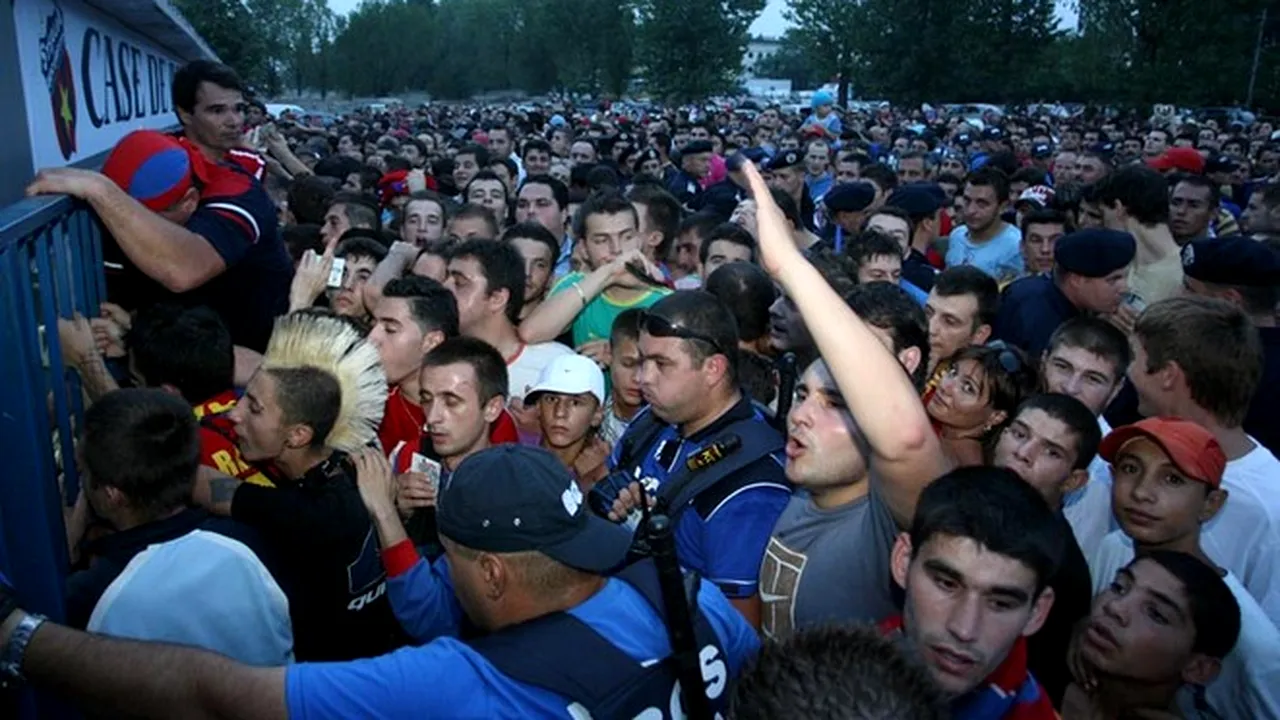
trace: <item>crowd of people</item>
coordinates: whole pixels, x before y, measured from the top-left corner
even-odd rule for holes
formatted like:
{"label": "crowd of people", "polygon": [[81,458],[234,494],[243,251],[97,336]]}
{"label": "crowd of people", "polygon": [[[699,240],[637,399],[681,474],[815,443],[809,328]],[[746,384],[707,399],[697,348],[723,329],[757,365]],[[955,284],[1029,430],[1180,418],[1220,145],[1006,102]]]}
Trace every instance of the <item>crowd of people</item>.
{"label": "crowd of people", "polygon": [[[1280,226],[1280,131],[1264,120],[1249,127],[1160,116],[991,114],[976,121],[929,108],[844,111],[820,91],[810,110],[685,107],[638,112],[557,103],[524,107],[434,105],[350,114],[328,128],[268,116],[230,67],[197,60],[173,76],[179,133],[133,132],[118,143],[101,170],[41,170],[27,191],[83,199],[104,224],[108,299],[100,317],[64,319],[57,329],[64,364],[77,372],[89,402],[75,456],[85,483],[65,522],[73,557],[63,624],[18,609],[11,587],[0,589],[0,676],[49,689],[94,713],[152,717],[678,718],[695,692],[717,717],[756,718],[1280,718]],[[670,518],[675,555],[686,573],[694,659],[675,654],[657,566],[634,552],[653,512]],[[677,682],[688,662],[701,668],[703,688]]]}

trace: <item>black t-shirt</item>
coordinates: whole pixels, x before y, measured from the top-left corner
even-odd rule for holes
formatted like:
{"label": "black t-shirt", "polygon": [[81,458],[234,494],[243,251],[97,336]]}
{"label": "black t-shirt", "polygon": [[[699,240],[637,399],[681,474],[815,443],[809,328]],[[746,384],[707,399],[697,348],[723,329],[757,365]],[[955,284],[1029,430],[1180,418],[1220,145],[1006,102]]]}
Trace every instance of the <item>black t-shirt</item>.
{"label": "black t-shirt", "polygon": [[377,535],[359,494],[354,468],[346,453],[335,452],[330,458],[305,474],[299,481],[273,489],[244,483],[237,489],[232,502],[232,517],[259,530],[281,563],[281,584],[289,600],[295,640],[295,655],[299,661],[336,661],[381,655],[409,642],[395,617],[386,595],[386,580]]}
{"label": "black t-shirt", "polygon": [[109,299],[130,310],[161,302],[168,302],[188,306],[207,306],[217,312],[229,329],[234,343],[260,352],[265,350],[275,318],[287,312],[289,290],[293,274],[293,265],[278,231],[275,206],[260,182],[242,169],[229,163],[209,164],[206,181],[200,188],[201,202],[185,228],[205,238],[227,265],[224,272],[203,285],[183,293],[173,293],[141,272],[124,254],[114,240],[104,244],[104,260],[122,267],[107,273]]}
{"label": "black t-shirt", "polygon": [[1243,424],[1244,430],[1274,454],[1280,457],[1280,327],[1260,327],[1259,334],[1262,342],[1264,363],[1262,376]]}
{"label": "black t-shirt", "polygon": [[1073,629],[1078,622],[1089,614],[1092,600],[1092,582],[1088,564],[1065,517],[1059,512],[1057,519],[1067,543],[1058,571],[1048,584],[1054,591],[1054,603],[1043,627],[1028,639],[1028,668],[1047,693],[1055,707],[1059,707],[1065,690],[1071,679],[1066,659],[1068,647]]}
{"label": "black t-shirt", "polygon": [[278,575],[278,567],[265,552],[260,535],[252,528],[228,518],[214,516],[203,510],[190,508],[168,518],[106,535],[84,545],[84,555],[93,559],[88,568],[71,574],[67,581],[67,625],[79,629],[86,627],[101,596],[135,557],[149,546],[166,542],[182,537],[196,530],[212,532],[241,542],[254,552],[273,575]]}

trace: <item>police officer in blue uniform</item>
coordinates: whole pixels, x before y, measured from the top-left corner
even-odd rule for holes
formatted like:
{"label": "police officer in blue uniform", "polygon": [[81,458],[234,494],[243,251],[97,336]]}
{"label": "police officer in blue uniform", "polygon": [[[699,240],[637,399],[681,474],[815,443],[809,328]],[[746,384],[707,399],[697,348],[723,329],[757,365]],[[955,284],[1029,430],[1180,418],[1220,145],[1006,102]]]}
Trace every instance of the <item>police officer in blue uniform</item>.
{"label": "police officer in blue uniform", "polygon": [[667,189],[686,209],[695,206],[703,192],[701,183],[710,173],[710,157],[713,152],[713,146],[708,140],[691,141],[680,150],[680,168],[667,183]]}
{"label": "police officer in blue uniform", "polygon": [[[907,214],[911,221],[912,243],[907,249],[902,268],[902,277],[926,293],[932,289],[938,271],[928,260],[924,253],[914,246],[915,241],[922,231],[930,234],[929,242],[937,238],[939,214],[945,199],[945,194],[939,185],[931,183],[918,183],[898,187],[886,199],[885,206],[899,208]],[[932,231],[922,227],[922,223],[931,223]]]}
{"label": "police officer in blue uniform", "polygon": [[1018,279],[1004,289],[995,327],[995,337],[1020,347],[1034,357],[1039,357],[1047,347],[1050,336],[1060,324],[1082,313],[1106,314],[1115,312],[1123,301],[1127,290],[1127,271],[1136,254],[1136,241],[1130,233],[1103,229],[1085,229],[1066,235],[1055,244],[1055,266],[1053,272]]}
{"label": "police officer in blue uniform", "polygon": [[828,221],[823,234],[824,238],[837,253],[843,253],[845,245],[861,230],[876,195],[875,187],[867,182],[836,183],[821,200],[826,210]]}
{"label": "police officer in blue uniform", "polygon": [[767,411],[755,405],[737,382],[738,345],[736,323],[730,310],[716,297],[703,291],[679,291],[655,303],[642,318],[639,345],[643,362],[637,378],[648,407],[638,414],[614,449],[610,462],[611,474],[592,489],[592,507],[632,526],[638,519],[641,493],[657,500],[674,524],[676,549],[681,565],[712,582],[757,626],[760,610],[757,586],[761,561],[774,525],[790,498],[790,487],[785,478],[782,435],[770,424]]}
{"label": "police officer in blue uniform", "polygon": [[1184,284],[1190,293],[1225,299],[1240,307],[1251,319],[1258,331],[1263,346],[1264,362],[1263,373],[1243,426],[1246,431],[1274,454],[1280,455],[1280,328],[1277,324],[1276,308],[1280,301],[1280,256],[1266,244],[1242,235],[1233,235],[1190,242],[1182,250]]}
{"label": "police officer in blue uniform", "polygon": [[[170,717],[176,712],[257,720],[335,718],[671,718],[677,716],[680,693],[670,653],[663,603],[652,566],[642,561],[609,578],[604,573],[623,561],[631,539],[626,532],[589,512],[574,477],[548,452],[535,448],[507,445],[479,452],[463,461],[440,492],[437,520],[447,555],[432,565],[416,557],[387,590],[403,621],[413,609],[432,618],[438,636],[426,644],[375,658],[341,663],[296,664],[285,668],[253,668],[205,651],[163,644],[130,642],[76,632],[16,609],[11,590],[0,583],[0,682],[24,677],[32,683],[58,689],[59,697],[102,711],[141,717]],[[710,711],[723,714],[735,678],[760,645],[755,633],[711,583],[700,583],[692,623]],[[390,492],[389,468],[376,450],[361,458],[362,474],[381,459],[379,483],[361,476],[362,492]],[[400,544],[383,535],[384,559],[391,571]],[[463,612],[484,634],[458,639]]]}

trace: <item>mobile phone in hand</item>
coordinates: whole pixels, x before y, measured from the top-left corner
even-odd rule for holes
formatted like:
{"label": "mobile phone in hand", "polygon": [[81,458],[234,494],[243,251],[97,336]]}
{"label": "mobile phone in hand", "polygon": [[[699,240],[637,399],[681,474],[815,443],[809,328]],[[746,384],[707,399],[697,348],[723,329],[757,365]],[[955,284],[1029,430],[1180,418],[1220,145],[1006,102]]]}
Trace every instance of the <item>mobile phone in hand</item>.
{"label": "mobile phone in hand", "polygon": [[334,258],[326,285],[331,288],[341,288],[345,269],[345,258]]}

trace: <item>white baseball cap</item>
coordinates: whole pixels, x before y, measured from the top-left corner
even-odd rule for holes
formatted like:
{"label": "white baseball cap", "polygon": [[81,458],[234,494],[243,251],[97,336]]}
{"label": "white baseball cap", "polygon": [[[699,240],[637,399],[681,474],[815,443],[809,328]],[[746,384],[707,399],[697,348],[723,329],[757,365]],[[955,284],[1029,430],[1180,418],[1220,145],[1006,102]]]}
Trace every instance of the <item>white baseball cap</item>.
{"label": "white baseball cap", "polygon": [[556,357],[544,367],[537,382],[525,395],[526,404],[537,402],[539,393],[548,392],[570,395],[589,393],[595,396],[600,403],[605,403],[605,379],[602,371],[595,361],[580,354],[565,354]]}

